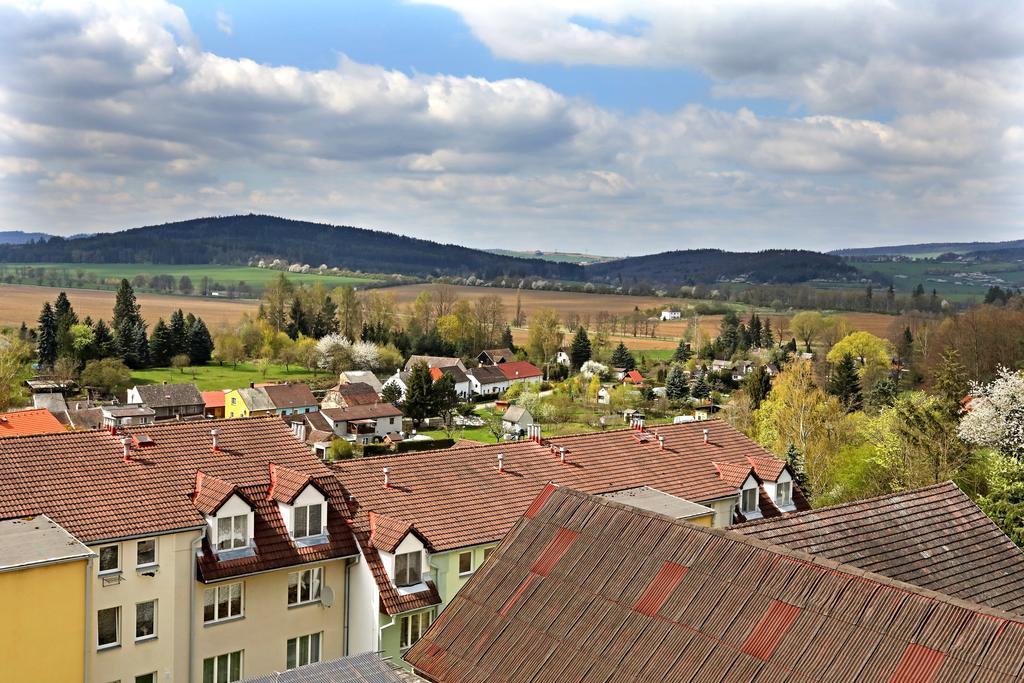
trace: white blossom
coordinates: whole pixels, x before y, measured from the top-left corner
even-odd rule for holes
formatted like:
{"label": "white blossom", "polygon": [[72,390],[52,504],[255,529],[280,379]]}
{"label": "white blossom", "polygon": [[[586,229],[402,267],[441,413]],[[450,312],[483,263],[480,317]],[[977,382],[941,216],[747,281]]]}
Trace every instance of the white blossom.
{"label": "white blossom", "polygon": [[353,344],[341,334],[328,334],[317,341],[316,348],[318,366],[323,369],[336,370],[347,363],[351,357]]}
{"label": "white blossom", "polygon": [[961,438],[972,444],[993,448],[1009,456],[1024,457],[1024,372],[1016,372],[1003,367],[998,369],[998,377],[989,384],[974,383],[971,392],[972,401],[958,428],[958,432]]}
{"label": "white blossom", "polygon": [[364,370],[373,370],[377,368],[380,362],[379,349],[377,345],[369,342],[359,341],[351,344],[351,349],[352,363],[355,369]]}
{"label": "white blossom", "polygon": [[595,375],[602,377],[607,376],[609,370],[608,366],[593,360],[588,360],[580,367],[580,374],[588,380]]}

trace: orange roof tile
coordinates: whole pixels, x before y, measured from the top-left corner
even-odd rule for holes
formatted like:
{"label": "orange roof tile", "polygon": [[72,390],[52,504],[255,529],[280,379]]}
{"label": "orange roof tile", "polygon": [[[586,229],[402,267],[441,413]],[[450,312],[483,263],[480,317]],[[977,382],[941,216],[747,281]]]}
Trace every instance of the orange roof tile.
{"label": "orange roof tile", "polygon": [[221,391],[204,391],[201,395],[206,408],[210,408],[225,407],[225,392]]}
{"label": "orange roof tile", "polygon": [[8,437],[59,433],[67,431],[65,426],[59,422],[55,416],[47,410],[41,408],[21,411],[15,411],[0,414],[0,437]]}
{"label": "orange roof tile", "polygon": [[526,361],[508,361],[497,366],[505,376],[510,380],[537,377],[542,377],[543,373],[539,368]]}

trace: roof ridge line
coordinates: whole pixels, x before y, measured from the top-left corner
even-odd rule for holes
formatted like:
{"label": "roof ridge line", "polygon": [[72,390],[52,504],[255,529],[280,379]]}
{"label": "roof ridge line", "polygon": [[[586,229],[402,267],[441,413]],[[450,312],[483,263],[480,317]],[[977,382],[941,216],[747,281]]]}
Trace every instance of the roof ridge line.
{"label": "roof ridge line", "polygon": [[[599,505],[620,509],[632,513],[663,520],[676,525],[684,525],[690,530],[742,543],[785,557],[855,577],[864,578],[875,583],[907,592],[924,598],[958,607],[1024,626],[1024,616],[990,607],[901,581],[821,556],[773,544],[728,528],[703,527],[694,525],[661,513],[641,509],[570,488],[561,487],[551,494],[577,495],[590,500]],[[524,518],[520,518],[516,525],[522,524]]]}

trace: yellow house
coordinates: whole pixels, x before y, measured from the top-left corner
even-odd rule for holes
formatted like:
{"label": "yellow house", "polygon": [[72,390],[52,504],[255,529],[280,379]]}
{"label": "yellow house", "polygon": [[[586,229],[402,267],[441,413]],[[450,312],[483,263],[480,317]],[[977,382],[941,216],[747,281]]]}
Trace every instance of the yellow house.
{"label": "yellow house", "polygon": [[275,405],[265,390],[259,387],[248,387],[229,391],[225,396],[225,418],[236,418],[269,415],[275,414],[276,410]]}
{"label": "yellow house", "polygon": [[0,595],[3,601],[3,617],[0,621],[0,656],[4,680],[62,683],[85,680],[85,666],[87,655],[87,582],[94,553],[56,523],[44,515],[0,521]]}

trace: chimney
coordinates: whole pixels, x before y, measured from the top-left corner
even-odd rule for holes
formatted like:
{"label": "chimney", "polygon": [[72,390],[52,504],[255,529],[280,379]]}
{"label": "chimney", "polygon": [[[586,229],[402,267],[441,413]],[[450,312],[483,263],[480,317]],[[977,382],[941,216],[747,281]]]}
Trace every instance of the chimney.
{"label": "chimney", "polygon": [[497,457],[498,463],[498,473],[504,473],[504,466],[503,461],[504,457],[502,453],[498,453]]}
{"label": "chimney", "polygon": [[664,450],[665,448],[665,437],[662,435],[658,435],[659,449],[660,450]]}
{"label": "chimney", "polygon": [[131,439],[127,437],[122,437],[121,442],[123,449],[123,462],[128,463],[131,461]]}
{"label": "chimney", "polygon": [[390,489],[389,474],[389,467],[383,467],[384,487],[386,489]]}
{"label": "chimney", "polygon": [[565,463],[566,459],[566,448],[564,447],[560,447],[559,450],[560,463]]}
{"label": "chimney", "polygon": [[215,453],[219,451],[218,438],[218,429],[211,429],[210,434],[212,438],[212,449]]}
{"label": "chimney", "polygon": [[254,382],[250,382],[249,384],[249,388],[255,388],[255,384]]}
{"label": "chimney", "polygon": [[708,438],[709,430],[705,428],[704,430],[703,428],[703,443],[707,444],[708,442]]}

